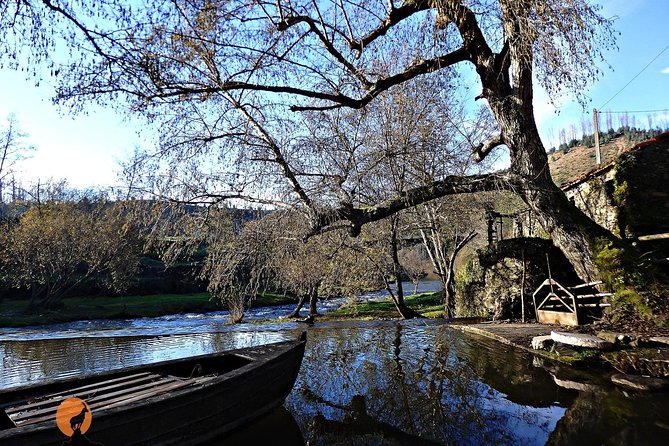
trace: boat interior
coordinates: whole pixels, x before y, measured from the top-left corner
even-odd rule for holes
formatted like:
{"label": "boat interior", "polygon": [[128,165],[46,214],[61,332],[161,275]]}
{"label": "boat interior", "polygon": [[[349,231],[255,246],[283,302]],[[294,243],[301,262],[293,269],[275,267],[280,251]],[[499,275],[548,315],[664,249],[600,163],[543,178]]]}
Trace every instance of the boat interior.
{"label": "boat interior", "polygon": [[129,372],[122,372],[63,383],[50,384],[36,387],[33,391],[10,392],[0,396],[0,430],[31,425],[54,419],[58,407],[63,400],[74,397],[84,400],[92,411],[115,408],[179,389],[204,383],[217,377],[240,368],[252,362],[252,359],[237,354],[226,354],[182,361],[172,361]]}

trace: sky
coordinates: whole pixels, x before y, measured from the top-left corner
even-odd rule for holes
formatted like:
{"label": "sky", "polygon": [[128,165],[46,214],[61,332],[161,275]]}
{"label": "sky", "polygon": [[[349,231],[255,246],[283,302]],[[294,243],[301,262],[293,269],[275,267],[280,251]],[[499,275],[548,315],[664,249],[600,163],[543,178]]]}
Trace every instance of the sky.
{"label": "sky", "polygon": [[[145,136],[152,133],[151,129],[142,128],[125,116],[99,106],[89,107],[86,114],[71,115],[52,104],[53,87],[44,81],[37,87],[20,73],[0,68],[0,123],[11,113],[15,116],[22,130],[28,134],[27,142],[35,148],[32,157],[19,165],[19,176],[25,184],[52,179],[66,178],[71,186],[80,188],[116,186],[119,161],[127,159],[137,146],[147,148],[151,141]],[[535,115],[546,148],[559,145],[559,130],[574,125],[580,130],[583,117],[592,121],[592,109],[634,112],[638,123],[646,126],[648,111],[661,110],[651,113],[655,122],[665,119],[669,123],[669,28],[666,23],[669,12],[669,0],[601,0],[604,16],[616,18],[615,29],[621,33],[618,39],[618,50],[605,53],[610,67],[600,65],[605,74],[585,93],[589,100],[585,110],[572,97],[563,97],[557,109],[549,103],[546,94],[539,89],[535,90]]]}

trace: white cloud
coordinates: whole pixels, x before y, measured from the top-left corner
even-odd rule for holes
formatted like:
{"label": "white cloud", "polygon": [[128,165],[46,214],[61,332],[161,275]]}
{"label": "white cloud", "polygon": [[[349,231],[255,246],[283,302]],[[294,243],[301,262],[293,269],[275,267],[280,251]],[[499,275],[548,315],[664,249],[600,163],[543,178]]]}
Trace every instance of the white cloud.
{"label": "white cloud", "polygon": [[669,67],[667,67],[662,70],[661,71],[662,74],[669,74]]}

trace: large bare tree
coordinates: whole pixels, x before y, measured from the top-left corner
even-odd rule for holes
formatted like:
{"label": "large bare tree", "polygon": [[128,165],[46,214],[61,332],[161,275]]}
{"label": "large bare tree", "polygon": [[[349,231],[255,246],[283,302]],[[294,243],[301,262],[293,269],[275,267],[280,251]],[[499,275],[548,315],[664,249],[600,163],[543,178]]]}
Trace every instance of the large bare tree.
{"label": "large bare tree", "polygon": [[[211,199],[250,198],[298,205],[311,222],[311,234],[344,224],[356,235],[365,223],[382,219],[398,211],[445,195],[502,189],[513,190],[527,203],[553,241],[563,250],[583,280],[600,275],[596,257],[603,246],[621,246],[621,242],[569,203],[550,177],[545,149],[538,134],[533,108],[534,81],[538,81],[552,96],[566,90],[578,94],[598,73],[595,63],[605,49],[612,46],[611,23],[587,0],[469,0],[343,1],[183,0],[150,2],[147,7],[120,0],[68,2],[27,0],[7,3],[0,28],[8,31],[2,45],[17,66],[29,56],[53,59],[61,54],[52,51],[61,38],[70,43],[76,57],[67,67],[54,67],[59,82],[58,100],[80,104],[95,98],[102,102],[119,100],[161,124],[162,144],[160,153],[182,162],[162,165],[166,177],[181,176],[184,193]],[[442,94],[451,94],[460,67],[477,80],[466,92],[489,107],[500,131],[485,140],[473,141],[468,150],[480,161],[499,145],[507,148],[511,166],[504,172],[441,176],[427,185],[407,183],[401,192],[371,205],[328,195],[319,196],[303,165],[319,163],[317,154],[302,146],[304,116],[298,112],[356,109],[362,113],[371,102],[423,75],[438,78]],[[277,186],[280,177],[287,188]]]}

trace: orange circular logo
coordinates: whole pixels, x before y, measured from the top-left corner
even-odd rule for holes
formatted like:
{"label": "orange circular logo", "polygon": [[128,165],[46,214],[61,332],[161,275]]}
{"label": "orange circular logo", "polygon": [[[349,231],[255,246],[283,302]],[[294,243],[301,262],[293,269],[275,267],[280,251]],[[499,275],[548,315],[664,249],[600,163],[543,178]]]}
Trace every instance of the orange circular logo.
{"label": "orange circular logo", "polygon": [[92,422],[92,416],[90,408],[86,402],[78,398],[68,398],[59,405],[56,415],[56,420],[59,430],[68,437],[72,437],[75,432],[79,431],[80,434],[84,434],[90,427]]}

